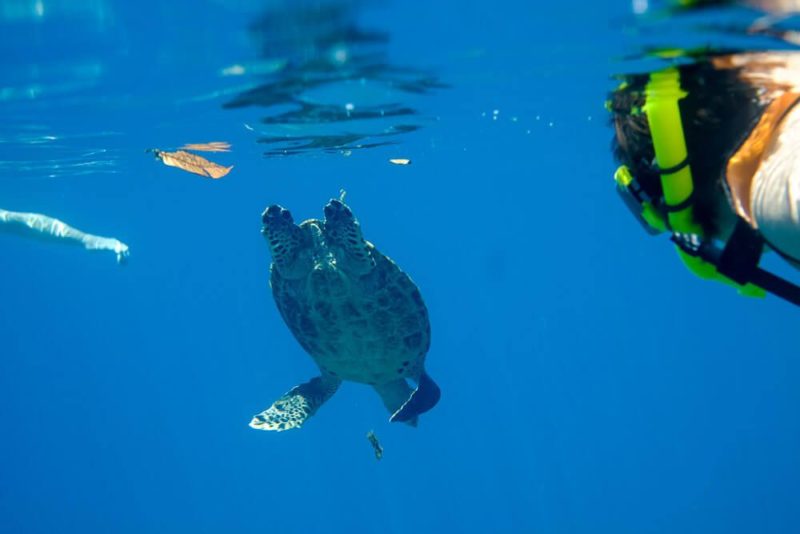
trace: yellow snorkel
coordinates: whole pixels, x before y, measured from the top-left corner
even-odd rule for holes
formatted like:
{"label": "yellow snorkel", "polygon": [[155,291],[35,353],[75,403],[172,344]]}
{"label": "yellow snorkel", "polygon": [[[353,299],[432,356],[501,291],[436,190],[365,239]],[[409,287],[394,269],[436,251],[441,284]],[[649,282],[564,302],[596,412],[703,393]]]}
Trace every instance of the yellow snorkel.
{"label": "yellow snorkel", "polygon": [[690,201],[694,190],[692,177],[684,135],[678,101],[688,95],[680,88],[679,71],[673,67],[659,72],[652,73],[645,89],[646,100],[643,109],[647,118],[657,163],[660,170],[662,190],[667,208],[669,225],[673,230],[684,233],[702,234],[702,229],[693,220],[693,209]]}
{"label": "yellow snorkel", "polygon": [[[632,187],[635,181],[626,166],[620,167],[615,174],[617,184],[638,200],[641,212],[637,215],[657,231],[671,230],[673,235],[696,236],[701,240],[705,237],[701,226],[695,222],[693,214],[693,196],[694,188],[680,112],[679,101],[688,95],[680,86],[680,73],[677,68],[671,67],[660,71],[652,73],[645,87],[645,103],[642,109],[646,115],[660,176],[666,214],[661,213],[648,201],[643,201]],[[677,250],[683,262],[690,271],[704,279],[712,279],[734,285],[742,295],[763,297],[766,292],[762,288],[750,283],[742,285],[720,273],[715,265],[687,252],[684,247],[678,246]]]}

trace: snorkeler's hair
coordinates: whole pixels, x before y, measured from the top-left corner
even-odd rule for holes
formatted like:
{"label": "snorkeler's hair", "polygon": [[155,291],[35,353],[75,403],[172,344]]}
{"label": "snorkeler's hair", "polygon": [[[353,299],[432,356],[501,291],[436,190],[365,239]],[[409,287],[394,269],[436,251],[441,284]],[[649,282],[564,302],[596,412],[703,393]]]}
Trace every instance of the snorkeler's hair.
{"label": "snorkeler's hair", "polygon": [[[717,235],[722,214],[718,213],[720,207],[725,205],[726,191],[722,180],[728,159],[748,135],[763,111],[765,103],[760,100],[756,88],[741,79],[739,69],[716,69],[708,58],[679,67],[681,86],[689,95],[679,101],[684,132],[695,189],[694,216],[707,235]],[[609,104],[615,131],[613,150],[616,159],[627,166],[645,191],[654,198],[662,197],[661,181],[654,162],[655,155],[646,115],[642,110],[645,100],[645,87],[649,79],[649,74],[636,74],[623,77],[625,83],[610,95]]]}

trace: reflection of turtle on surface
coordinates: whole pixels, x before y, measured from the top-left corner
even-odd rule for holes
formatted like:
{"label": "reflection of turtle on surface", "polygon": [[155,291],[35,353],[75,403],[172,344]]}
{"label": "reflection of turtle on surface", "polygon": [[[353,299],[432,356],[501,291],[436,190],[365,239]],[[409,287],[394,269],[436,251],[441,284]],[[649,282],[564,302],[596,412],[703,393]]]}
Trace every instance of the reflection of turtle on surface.
{"label": "reflection of turtle on surface", "polygon": [[[362,238],[360,226],[350,209],[340,200],[332,199],[324,208],[325,221],[310,219],[296,226],[289,211],[275,204],[263,212],[263,233],[268,242],[273,259],[270,282],[277,307],[290,330],[319,367],[321,374],[308,382],[294,387],[269,408],[252,419],[250,426],[256,429],[281,431],[299,427],[335,392],[343,380],[369,384],[374,388],[391,414],[391,421],[401,421],[416,425],[418,415],[432,408],[439,401],[440,389],[425,372],[424,363],[430,342],[430,328],[427,310],[415,284],[395,263]],[[418,387],[412,390],[406,379],[414,380]]]}

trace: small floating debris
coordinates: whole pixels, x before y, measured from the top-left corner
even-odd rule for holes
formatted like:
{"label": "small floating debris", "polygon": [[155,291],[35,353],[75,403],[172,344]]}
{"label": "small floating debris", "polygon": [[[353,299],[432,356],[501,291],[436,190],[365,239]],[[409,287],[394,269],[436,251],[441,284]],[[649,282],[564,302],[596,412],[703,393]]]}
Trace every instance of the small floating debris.
{"label": "small floating debris", "polygon": [[283,69],[287,63],[287,59],[277,59],[275,60],[261,61],[251,62],[243,64],[233,64],[220,69],[219,74],[224,77],[233,76],[241,76],[246,74],[253,75],[260,75],[273,74]]}
{"label": "small floating debris", "polygon": [[107,250],[115,252],[118,263],[124,263],[129,255],[129,246],[114,238],[103,237],[85,233],[72,227],[57,219],[42,214],[17,212],[0,209],[0,223],[5,223],[16,229],[26,227],[47,237],[62,239],[83,245],[87,250]]}
{"label": "small floating debris", "polygon": [[381,460],[383,455],[383,449],[379,442],[377,437],[374,431],[370,430],[366,436],[372,446],[377,460]]}
{"label": "small floating debris", "polygon": [[245,74],[246,70],[244,66],[239,64],[235,64],[221,69],[220,74],[223,76],[239,76]]}
{"label": "small floating debris", "polygon": [[411,164],[411,160],[410,159],[402,158],[394,158],[389,160],[389,162],[395,165],[407,165]]}
{"label": "small floating debris", "polygon": [[214,179],[218,179],[227,175],[234,166],[225,167],[210,161],[198,155],[182,150],[171,152],[163,151],[159,149],[151,149],[147,151],[153,152],[157,159],[160,159],[165,165],[176,167],[191,173]]}

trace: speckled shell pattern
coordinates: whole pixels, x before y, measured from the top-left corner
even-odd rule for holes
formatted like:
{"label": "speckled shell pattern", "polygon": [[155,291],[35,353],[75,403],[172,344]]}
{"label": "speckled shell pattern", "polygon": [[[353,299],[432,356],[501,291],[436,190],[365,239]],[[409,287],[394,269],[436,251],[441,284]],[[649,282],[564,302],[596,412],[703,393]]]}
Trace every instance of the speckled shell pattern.
{"label": "speckled shell pattern", "polygon": [[307,277],[296,280],[284,279],[273,266],[270,281],[277,307],[285,322],[296,338],[321,369],[342,379],[373,385],[383,384],[401,378],[418,378],[422,371],[425,357],[430,345],[430,327],[428,313],[417,286],[393,261],[368,244],[376,266],[364,276],[351,277],[338,268],[331,259],[317,261],[313,270]]}

